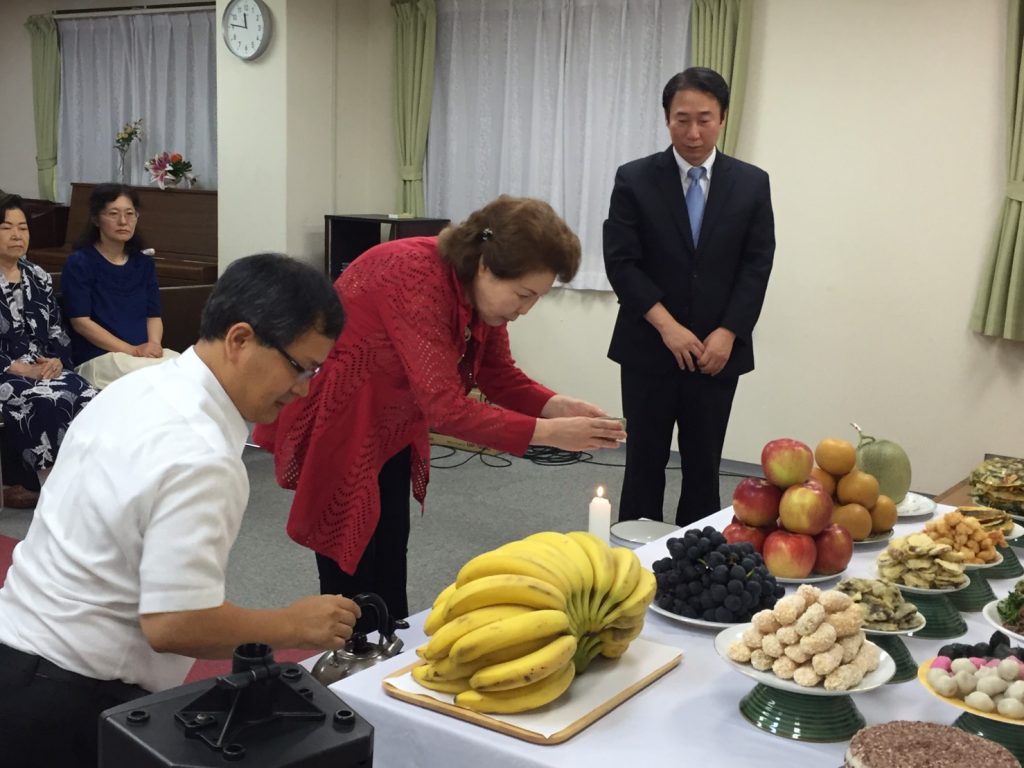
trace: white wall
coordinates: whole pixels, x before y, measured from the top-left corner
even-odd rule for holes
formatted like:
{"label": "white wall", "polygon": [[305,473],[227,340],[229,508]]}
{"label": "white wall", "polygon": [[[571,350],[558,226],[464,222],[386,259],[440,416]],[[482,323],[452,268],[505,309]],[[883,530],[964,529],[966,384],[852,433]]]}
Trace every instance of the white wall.
{"label": "white wall", "polygon": [[[914,489],[937,493],[961,478],[988,451],[1024,456],[1024,344],[991,341],[968,332],[967,325],[980,269],[992,242],[1005,180],[1004,54],[1007,7],[1005,0],[932,0],[864,0],[856,3],[814,0],[771,0],[755,4],[752,53],[739,156],[767,169],[772,179],[778,246],[766,303],[756,334],[757,370],[741,379],[725,449],[727,458],[756,462],[766,440],[787,435],[812,443],[830,434],[852,439],[851,419],[871,433],[901,442],[914,462]],[[544,300],[512,329],[514,352],[522,366],[554,388],[594,399],[612,412],[619,409],[617,369],[604,358],[616,307],[611,297],[561,291]]]}

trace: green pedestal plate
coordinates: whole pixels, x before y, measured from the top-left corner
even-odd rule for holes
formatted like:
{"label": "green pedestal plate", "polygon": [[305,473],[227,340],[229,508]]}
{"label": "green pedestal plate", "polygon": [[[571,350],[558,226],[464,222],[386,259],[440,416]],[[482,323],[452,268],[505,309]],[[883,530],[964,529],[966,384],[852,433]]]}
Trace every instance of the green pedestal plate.
{"label": "green pedestal plate", "polygon": [[[903,683],[916,678],[918,673],[918,664],[913,658],[901,637],[897,635],[881,635],[868,633],[869,639],[892,657],[896,665],[896,672],[887,683],[891,684]],[[914,634],[920,636],[919,631]]]}
{"label": "green pedestal plate", "polygon": [[950,600],[957,610],[964,612],[977,612],[982,610],[985,605],[995,599],[995,595],[987,579],[990,568],[986,568],[984,574],[979,570],[972,570],[967,573],[971,583],[965,588],[949,595]]}
{"label": "green pedestal plate", "polygon": [[1017,555],[1010,545],[1006,547],[997,547],[996,551],[1002,556],[1003,562],[998,565],[993,567],[986,571],[986,577],[995,579],[1016,578],[1024,576],[1024,569]]}
{"label": "green pedestal plate", "polygon": [[865,720],[848,695],[832,696],[827,697],[796,693],[757,684],[754,689],[741,700],[739,707],[741,714],[753,725],[769,733],[793,740],[817,742],[838,742],[848,740],[865,725]]}
{"label": "green pedestal plate", "polygon": [[918,590],[911,592],[901,587],[905,593],[906,599],[916,605],[919,612],[925,616],[927,623],[925,627],[914,633],[916,637],[931,639],[950,639],[962,636],[967,630],[967,624],[950,598],[954,593],[923,594]]}
{"label": "green pedestal plate", "polygon": [[953,725],[961,729],[988,739],[1005,747],[1019,760],[1024,764],[1024,725],[1012,724],[982,717],[966,711],[954,721]]}

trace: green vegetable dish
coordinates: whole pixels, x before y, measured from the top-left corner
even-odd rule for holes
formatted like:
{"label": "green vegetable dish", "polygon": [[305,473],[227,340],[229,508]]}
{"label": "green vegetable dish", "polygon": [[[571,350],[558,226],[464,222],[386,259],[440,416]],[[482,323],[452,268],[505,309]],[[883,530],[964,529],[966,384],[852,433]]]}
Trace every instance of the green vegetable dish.
{"label": "green vegetable dish", "polygon": [[997,608],[1000,619],[1005,627],[1017,633],[1024,632],[1024,580],[1020,580],[1015,586],[1013,591],[1005,598],[999,601]]}

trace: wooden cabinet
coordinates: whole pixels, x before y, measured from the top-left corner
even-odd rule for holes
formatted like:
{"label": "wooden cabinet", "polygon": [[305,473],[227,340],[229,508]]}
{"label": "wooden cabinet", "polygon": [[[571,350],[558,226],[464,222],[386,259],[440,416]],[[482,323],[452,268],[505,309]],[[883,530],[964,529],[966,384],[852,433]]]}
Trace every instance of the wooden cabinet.
{"label": "wooden cabinet", "polygon": [[398,218],[377,214],[359,215],[325,215],[325,271],[333,283],[345,267],[361,254],[373,246],[385,241],[411,237],[436,235],[449,223],[449,219],[431,218]]}

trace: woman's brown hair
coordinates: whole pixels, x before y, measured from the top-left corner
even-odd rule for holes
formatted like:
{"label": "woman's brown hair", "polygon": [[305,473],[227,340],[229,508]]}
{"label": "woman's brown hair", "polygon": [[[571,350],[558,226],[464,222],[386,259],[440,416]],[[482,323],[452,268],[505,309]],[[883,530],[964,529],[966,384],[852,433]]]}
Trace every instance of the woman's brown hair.
{"label": "woman's brown hair", "polygon": [[572,280],[580,266],[581,250],[579,239],[548,203],[538,199],[503,195],[470,215],[463,223],[446,227],[439,235],[438,246],[444,260],[451,264],[463,285],[469,285],[477,273],[480,261],[499,279],[513,279],[537,271],[553,272],[563,283]]}

